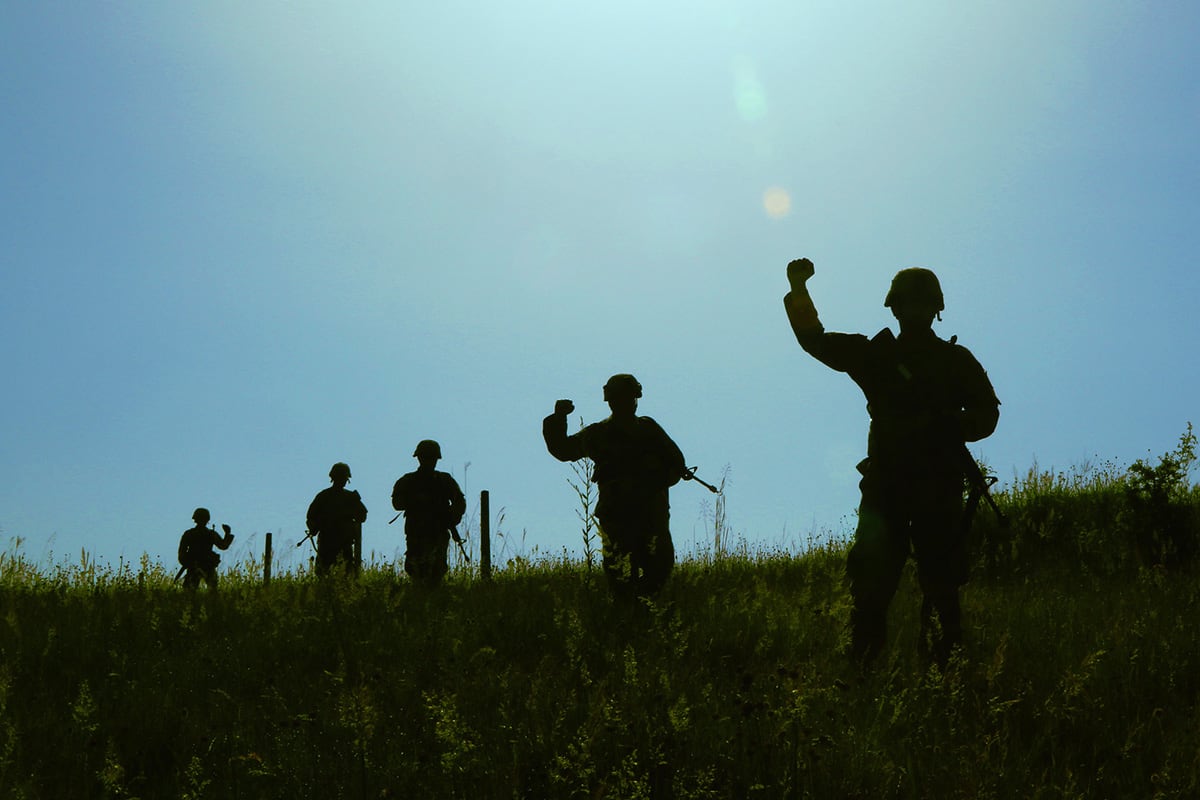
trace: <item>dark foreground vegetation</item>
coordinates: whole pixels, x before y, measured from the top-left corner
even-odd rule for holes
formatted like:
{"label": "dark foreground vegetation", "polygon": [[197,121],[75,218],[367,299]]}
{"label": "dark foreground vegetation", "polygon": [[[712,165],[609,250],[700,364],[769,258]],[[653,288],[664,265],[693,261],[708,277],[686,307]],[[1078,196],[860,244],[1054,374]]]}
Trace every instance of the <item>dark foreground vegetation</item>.
{"label": "dark foreground vegetation", "polygon": [[597,574],[578,563],[513,562],[489,583],[461,571],[440,591],[422,594],[387,568],[370,569],[356,582],[317,582],[305,575],[283,575],[264,587],[248,567],[225,577],[220,593],[183,593],[157,564],[104,570],[89,564],[45,570],[9,554],[0,566],[0,796],[7,798],[541,798],[1192,798],[1200,796],[1200,589],[1193,550],[1200,530],[1200,492],[1187,481],[1196,443],[1190,431],[1160,463],[1049,474],[1033,470],[996,496],[1012,522],[1004,529],[983,509],[974,533],[979,558],[963,600],[970,631],[965,651],[941,672],[916,656],[918,592],[910,574],[893,604],[891,646],[883,663],[862,675],[843,658],[846,606],[841,545],[829,544],[804,554],[720,553],[682,563],[658,604],[638,609],[613,607]]}

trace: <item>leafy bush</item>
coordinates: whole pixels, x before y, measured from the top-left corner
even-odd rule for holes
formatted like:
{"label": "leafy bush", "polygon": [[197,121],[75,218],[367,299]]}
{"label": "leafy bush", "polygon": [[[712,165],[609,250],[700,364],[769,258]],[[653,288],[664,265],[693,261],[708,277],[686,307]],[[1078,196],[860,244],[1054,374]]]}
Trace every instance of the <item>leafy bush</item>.
{"label": "leafy bush", "polygon": [[1139,459],[1130,466],[1124,490],[1128,506],[1123,524],[1133,532],[1136,551],[1142,565],[1172,568],[1191,563],[1195,558],[1200,537],[1200,520],[1196,513],[1197,489],[1190,484],[1189,476],[1196,459],[1197,440],[1189,423],[1175,450],[1164,454],[1156,466],[1151,466]]}
{"label": "leafy bush", "polygon": [[1036,465],[1011,485],[993,494],[1008,518],[1007,527],[982,508],[976,516],[972,537],[977,558],[976,573],[992,578],[1033,576],[1046,573],[1079,572],[1108,576],[1132,573],[1143,567],[1175,569],[1192,564],[1200,548],[1200,490],[1188,481],[1196,456],[1196,440],[1190,422],[1176,449],[1161,456],[1156,466],[1138,459],[1125,471],[1108,462],[1100,466],[1085,465],[1068,473],[1041,471]]}

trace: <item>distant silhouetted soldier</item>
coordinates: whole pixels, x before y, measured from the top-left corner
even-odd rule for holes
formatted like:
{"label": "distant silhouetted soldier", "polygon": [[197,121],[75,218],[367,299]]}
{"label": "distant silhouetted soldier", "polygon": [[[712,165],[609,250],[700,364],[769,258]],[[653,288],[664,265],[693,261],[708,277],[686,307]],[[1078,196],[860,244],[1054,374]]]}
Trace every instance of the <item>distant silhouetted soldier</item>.
{"label": "distant silhouetted soldier", "polygon": [[422,440],[417,446],[413,454],[418,460],[418,469],[399,478],[394,485],[392,499],[394,509],[404,512],[406,545],[405,571],[414,581],[427,586],[439,585],[447,571],[447,552],[451,536],[458,537],[455,527],[461,520],[466,510],[466,502],[462,491],[451,474],[434,469],[441,456],[440,444],[432,440]]}
{"label": "distant silhouetted soldier", "polygon": [[358,560],[355,548],[360,539],[361,526],[367,517],[367,510],[361,499],[358,491],[352,491],[345,488],[351,477],[350,467],[341,461],[332,466],[329,476],[333,485],[318,493],[307,510],[307,526],[310,535],[315,537],[317,542],[316,571],[318,575],[325,575],[339,561],[353,572],[357,572]]}
{"label": "distant silhouetted soldier", "polygon": [[600,527],[603,549],[603,567],[613,594],[619,598],[644,597],[656,593],[666,582],[674,566],[675,554],[669,527],[669,488],[682,479],[690,478],[680,449],[654,419],[636,414],[643,387],[631,374],[616,374],[604,385],[604,398],[612,410],[611,416],[568,436],[568,415],[574,411],[572,400],[557,400],[554,412],[543,420],[543,435],[548,451],[561,462],[590,458],[594,463],[592,480],[599,486],[595,515]]}
{"label": "distant silhouetted soldier", "polygon": [[196,525],[182,534],[178,550],[178,559],[181,566],[181,570],[185,572],[183,584],[185,588],[192,589],[197,588],[202,580],[212,589],[218,588],[217,567],[220,562],[220,556],[212,548],[227,550],[235,539],[228,524],[221,525],[225,536],[219,536],[214,529],[206,526],[212,517],[206,508],[196,508],[192,518]]}
{"label": "distant silhouetted soldier", "polygon": [[967,580],[968,564],[964,536],[964,480],[973,458],[964,443],[982,439],[994,432],[999,416],[999,402],[984,369],[966,348],[936,336],[931,324],[944,308],[943,292],[934,272],[920,268],[902,269],[894,278],[884,302],[899,323],[899,337],[886,327],[872,338],[858,334],[826,333],[805,284],[815,271],[808,258],[789,262],[787,273],[791,289],[784,301],[790,324],[801,347],[832,369],[847,373],[864,392],[871,421],[866,460],[859,465],[861,496],[858,523],[846,566],[853,603],[851,618],[852,655],[866,664],[886,645],[886,614],[911,549],[923,594],[921,647],[943,665],[962,635],[959,589]]}

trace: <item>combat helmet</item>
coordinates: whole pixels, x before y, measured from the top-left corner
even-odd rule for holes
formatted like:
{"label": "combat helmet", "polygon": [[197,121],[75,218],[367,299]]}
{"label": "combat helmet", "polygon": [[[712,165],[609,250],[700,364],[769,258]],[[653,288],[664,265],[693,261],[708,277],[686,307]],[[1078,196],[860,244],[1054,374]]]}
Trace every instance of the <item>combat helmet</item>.
{"label": "combat helmet", "polygon": [[434,440],[423,440],[419,442],[414,451],[413,456],[419,458],[424,456],[428,456],[439,459],[442,457],[439,443]]}
{"label": "combat helmet", "polygon": [[940,284],[934,272],[925,268],[914,267],[900,270],[894,277],[885,300],[885,307],[891,307],[895,301],[904,298],[929,302],[938,313],[944,310],[944,298]]}
{"label": "combat helmet", "polygon": [[349,465],[343,462],[336,462],[331,468],[329,474],[329,478],[336,480],[342,478],[349,480],[351,477],[351,471]]}
{"label": "combat helmet", "polygon": [[211,515],[208,509],[201,507],[196,508],[192,516],[192,520],[200,525],[203,525],[211,520]]}
{"label": "combat helmet", "polygon": [[609,378],[603,388],[603,397],[605,401],[623,397],[642,398],[642,386],[632,374],[615,374]]}

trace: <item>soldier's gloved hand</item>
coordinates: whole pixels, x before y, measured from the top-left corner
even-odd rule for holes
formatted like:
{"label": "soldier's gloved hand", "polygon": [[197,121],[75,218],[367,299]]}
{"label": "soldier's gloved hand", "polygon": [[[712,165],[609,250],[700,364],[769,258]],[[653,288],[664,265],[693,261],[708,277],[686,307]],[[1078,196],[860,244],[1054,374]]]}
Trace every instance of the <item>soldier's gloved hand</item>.
{"label": "soldier's gloved hand", "polygon": [[227,524],[222,524],[222,528],[225,534],[227,535],[231,534],[231,527]]}
{"label": "soldier's gloved hand", "polygon": [[573,402],[567,399],[561,399],[555,402],[554,415],[565,416],[573,412],[575,409]]}
{"label": "soldier's gloved hand", "polygon": [[791,289],[798,292],[806,290],[806,281],[813,276],[815,272],[815,268],[812,261],[807,258],[799,258],[788,263],[787,270],[787,276]]}

